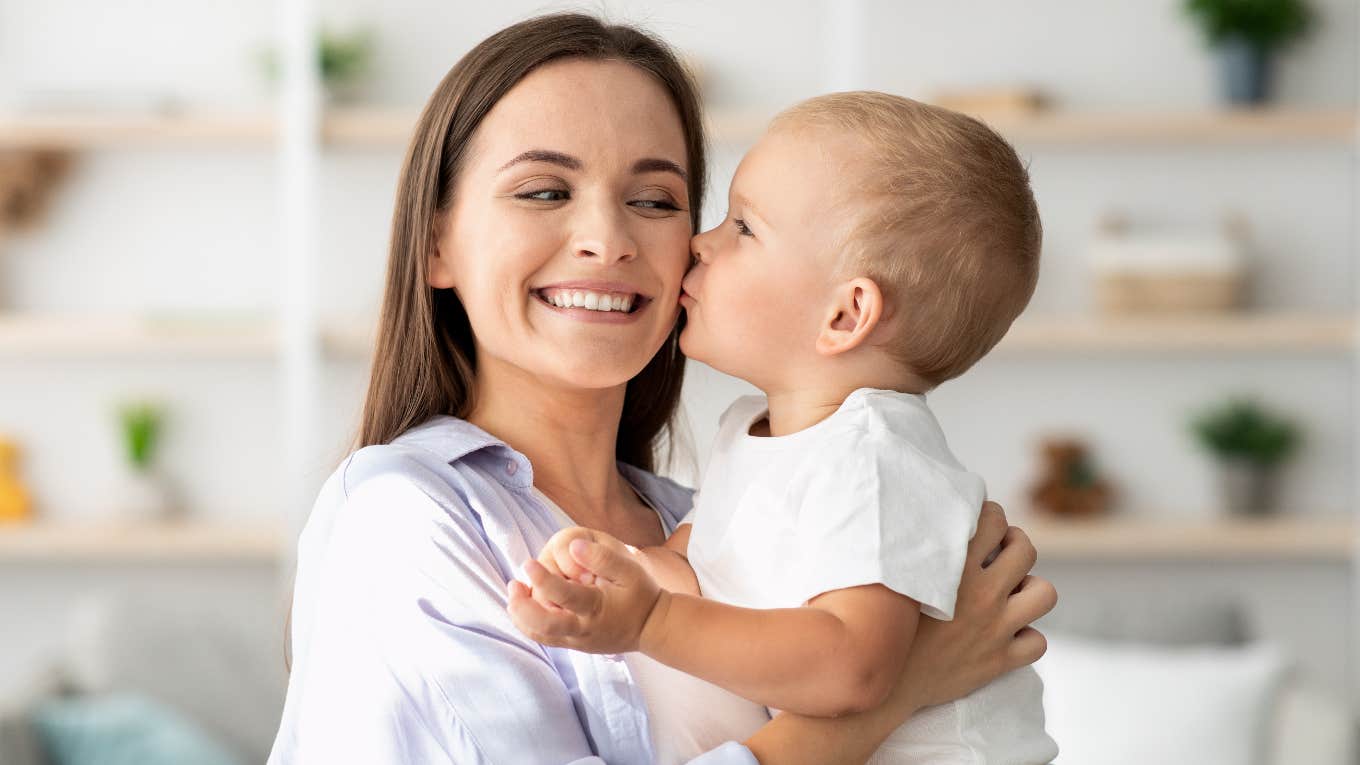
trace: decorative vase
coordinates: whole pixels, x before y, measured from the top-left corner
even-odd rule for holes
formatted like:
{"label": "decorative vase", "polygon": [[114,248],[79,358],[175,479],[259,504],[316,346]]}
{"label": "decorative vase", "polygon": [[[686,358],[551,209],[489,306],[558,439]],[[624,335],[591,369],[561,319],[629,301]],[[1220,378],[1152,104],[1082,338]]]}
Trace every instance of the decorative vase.
{"label": "decorative vase", "polygon": [[1217,51],[1219,60],[1222,94],[1229,105],[1255,106],[1263,104],[1269,96],[1271,61],[1270,53],[1260,45],[1241,37],[1230,37],[1219,44]]}
{"label": "decorative vase", "polygon": [[19,449],[16,443],[0,437],[0,524],[31,520],[32,510],[31,498],[19,475],[18,469]]}
{"label": "decorative vase", "polygon": [[1229,515],[1258,517],[1272,514],[1277,510],[1278,472],[1275,466],[1244,459],[1225,459],[1220,461],[1218,468],[1221,494],[1225,510]]}
{"label": "decorative vase", "polygon": [[152,469],[129,467],[121,478],[112,498],[113,512],[119,521],[142,523],[164,522],[172,519],[175,507],[172,492],[166,481]]}

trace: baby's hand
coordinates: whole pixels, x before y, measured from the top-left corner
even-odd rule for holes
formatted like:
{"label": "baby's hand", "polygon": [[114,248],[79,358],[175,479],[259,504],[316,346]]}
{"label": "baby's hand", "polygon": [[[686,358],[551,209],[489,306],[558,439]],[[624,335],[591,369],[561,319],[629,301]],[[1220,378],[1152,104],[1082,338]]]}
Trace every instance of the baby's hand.
{"label": "baby's hand", "polygon": [[[510,581],[508,610],[514,624],[529,638],[543,644],[595,653],[619,653],[637,650],[643,630],[663,594],[660,588],[635,559],[627,547],[614,538],[599,532],[588,532],[598,538],[576,535],[562,547],[571,568],[593,576],[593,584],[587,585],[556,574],[537,560],[525,564],[530,586],[516,580]],[[552,560],[559,560],[555,552]]]}
{"label": "baby's hand", "polygon": [[594,584],[594,574],[584,568],[572,558],[569,549],[573,540],[580,539],[616,546],[623,544],[606,533],[578,526],[560,530],[545,544],[538,557],[538,561],[552,574],[584,584]]}

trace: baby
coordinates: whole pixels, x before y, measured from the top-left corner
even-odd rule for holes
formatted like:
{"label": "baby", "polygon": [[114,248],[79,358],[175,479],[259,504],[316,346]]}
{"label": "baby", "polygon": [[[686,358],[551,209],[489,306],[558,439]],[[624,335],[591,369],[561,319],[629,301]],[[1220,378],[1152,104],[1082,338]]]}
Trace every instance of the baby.
{"label": "baby", "polygon": [[[898,680],[921,614],[951,620],[966,553],[985,495],[984,482],[957,462],[926,402],[925,392],[967,370],[996,344],[1028,303],[1037,279],[1042,229],[1026,171],[1010,145],[983,124],[960,114],[883,93],[855,92],[815,97],[782,113],[741,163],[731,184],[728,218],[692,241],[696,260],[679,297],[688,317],[680,342],[686,355],[752,383],[766,395],[740,399],[726,412],[693,510],[663,547],[635,551],[650,581],[619,583],[582,566],[589,544],[622,545],[605,534],[575,527],[558,533],[539,555],[548,572],[598,586],[601,597],[540,642],[598,653],[635,651],[772,708],[829,717],[871,708],[883,702]],[[1004,676],[957,702],[923,710],[890,737],[873,763],[1048,763],[1058,750],[1045,732],[1041,681],[1028,666]],[[535,602],[534,590],[511,586],[511,616],[524,608],[563,609],[560,604]]]}

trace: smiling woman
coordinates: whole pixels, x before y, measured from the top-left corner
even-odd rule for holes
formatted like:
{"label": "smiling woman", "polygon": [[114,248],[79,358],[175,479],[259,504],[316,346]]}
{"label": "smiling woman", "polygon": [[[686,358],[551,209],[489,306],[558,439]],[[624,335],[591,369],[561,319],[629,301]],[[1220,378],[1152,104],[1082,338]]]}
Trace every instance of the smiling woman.
{"label": "smiling woman", "polygon": [[[684,322],[677,302],[702,201],[705,164],[698,100],[689,78],[664,44],[632,28],[577,15],[535,18],[496,33],[467,54],[441,82],[421,115],[399,182],[378,343],[358,446],[323,486],[299,543],[291,640],[295,655],[284,712],[270,762],[463,763],[864,763],[883,738],[919,708],[960,697],[1026,660],[1013,651],[1014,634],[1045,611],[1009,598],[1034,563],[1034,550],[994,506],[983,511],[953,622],[922,625],[890,702],[869,713],[830,721],[783,714],[771,722],[763,707],[663,666],[546,647],[516,631],[506,611],[511,580],[555,532],[568,525],[592,526],[636,546],[659,545],[691,507],[690,491],[650,472],[678,405],[684,366],[677,339]],[[635,560],[621,556],[610,565],[638,571]],[[990,567],[980,562],[1007,539]]]}

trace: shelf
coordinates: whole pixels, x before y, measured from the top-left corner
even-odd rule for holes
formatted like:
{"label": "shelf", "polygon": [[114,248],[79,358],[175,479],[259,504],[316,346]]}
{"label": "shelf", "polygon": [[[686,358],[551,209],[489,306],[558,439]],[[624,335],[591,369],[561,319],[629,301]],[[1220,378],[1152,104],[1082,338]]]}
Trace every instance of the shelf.
{"label": "shelf", "polygon": [[1293,560],[1331,562],[1347,562],[1357,551],[1356,525],[1347,519],[1269,519],[1192,521],[1113,519],[1061,521],[1045,520],[1021,521],[1020,525],[1038,548],[1040,560],[1066,561],[1071,560],[1125,561],[1136,560]]}
{"label": "shelf", "polygon": [[991,126],[1017,143],[1112,144],[1184,143],[1200,144],[1267,143],[1349,143],[1356,139],[1356,114],[1349,110],[1323,111],[1292,111],[1268,109],[1175,114],[1109,113],[1042,113],[1031,116],[980,117]]}
{"label": "shelf", "polygon": [[0,359],[16,356],[24,358],[180,358],[199,359],[216,358],[261,359],[272,358],[278,350],[277,332],[272,324],[264,321],[119,317],[89,317],[0,315]]}
{"label": "shelf", "polygon": [[[273,143],[278,132],[276,120],[268,114],[216,115],[208,114],[160,115],[156,114],[60,114],[0,115],[0,147],[78,150],[94,148],[179,145],[258,146]],[[323,142],[345,145],[405,146],[416,118],[414,110],[340,109],[329,112],[322,119]]]}
{"label": "shelf", "polygon": [[54,113],[23,115],[0,115],[0,147],[18,147],[74,150],[115,146],[158,146],[169,144],[255,145],[272,141],[276,131],[272,116],[258,114],[224,115],[202,114],[167,115],[149,114],[105,114]]}
{"label": "shelf", "polygon": [[[1049,317],[1019,320],[995,350],[1003,356],[1058,354],[1157,353],[1334,353],[1352,349],[1356,341],[1356,319],[1343,315],[1238,314],[1234,315],[1130,318]],[[270,321],[248,319],[100,317],[0,316],[0,358],[53,359],[66,358],[273,359],[279,351],[278,330]],[[322,342],[327,355],[365,359],[373,350],[374,324],[337,323],[323,329]]]}
{"label": "shelf", "polygon": [[[1301,143],[1348,144],[1357,138],[1356,114],[1349,110],[1298,111],[1278,109],[1208,112],[1165,113],[1071,112],[1055,111],[1024,115],[983,114],[977,116],[1010,140],[1022,144],[1081,145],[1138,144],[1242,144]],[[708,115],[712,140],[724,143],[749,143],[757,139],[773,115],[715,110]]]}
{"label": "shelf", "polygon": [[1241,314],[1134,317],[1123,318],[1051,317],[1018,320],[996,349],[1003,354],[1059,353],[1115,353],[1134,352],[1157,353],[1198,352],[1220,353],[1281,352],[1335,352],[1353,349],[1356,338],[1356,318],[1348,315]]}
{"label": "shelf", "polygon": [[266,523],[232,524],[199,522],[148,524],[54,522],[13,525],[0,524],[0,565],[18,562],[203,562],[277,562],[283,559],[284,537],[280,526]]}
{"label": "shelf", "polygon": [[[979,115],[982,119],[1016,143],[1063,145],[1166,144],[1240,144],[1303,143],[1348,144],[1357,139],[1357,115],[1349,110],[1304,110],[1264,109],[1173,113],[1052,111],[1026,115]],[[274,118],[267,113],[159,115],[158,114],[0,114],[0,147],[21,147],[79,149],[129,145],[200,144],[250,145],[273,142],[278,129]],[[322,122],[323,141],[333,145],[384,147],[405,147],[419,111],[412,108],[344,107],[327,111]],[[756,140],[773,113],[714,108],[707,115],[710,138],[719,143],[742,144]]]}

